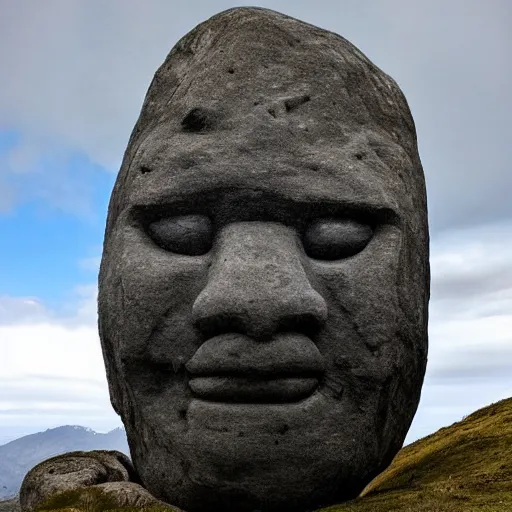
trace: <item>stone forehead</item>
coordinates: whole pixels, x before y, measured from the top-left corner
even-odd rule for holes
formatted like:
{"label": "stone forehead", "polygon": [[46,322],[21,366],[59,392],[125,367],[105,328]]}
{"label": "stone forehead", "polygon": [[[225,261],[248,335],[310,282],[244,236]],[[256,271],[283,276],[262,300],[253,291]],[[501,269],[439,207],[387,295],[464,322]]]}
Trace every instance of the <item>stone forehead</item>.
{"label": "stone forehead", "polygon": [[395,82],[367,59],[357,48],[340,36],[270,10],[255,8],[237,8],[223,12],[202,23],[178,42],[157,72],[148,92],[136,130],[140,136],[163,122],[177,127],[193,108],[203,108],[234,122],[239,118],[250,124],[254,108],[260,105],[278,122],[286,112],[302,116],[304,120],[322,118],[323,132],[340,133],[340,122],[346,130],[370,125],[387,133],[408,147],[415,144],[414,125],[406,102]]}
{"label": "stone forehead", "polygon": [[[369,148],[376,158],[365,168],[357,165],[358,172],[372,174],[392,187],[391,194],[423,195],[423,177],[417,150],[415,128],[406,100],[395,82],[372,63],[353,45],[338,35],[270,10],[257,8],[234,8],[216,15],[196,27],[177,43],[155,75],[129,142],[113,195],[110,221],[114,221],[127,199],[125,189],[144,187],[152,180],[138,180],[140,166],[174,169],[217,170],[247,163],[264,167],[267,162],[274,163],[274,173],[288,173],[289,162],[302,160],[322,169],[342,168],[344,176],[352,167],[350,159]],[[190,118],[194,111],[204,126],[195,133]]]}

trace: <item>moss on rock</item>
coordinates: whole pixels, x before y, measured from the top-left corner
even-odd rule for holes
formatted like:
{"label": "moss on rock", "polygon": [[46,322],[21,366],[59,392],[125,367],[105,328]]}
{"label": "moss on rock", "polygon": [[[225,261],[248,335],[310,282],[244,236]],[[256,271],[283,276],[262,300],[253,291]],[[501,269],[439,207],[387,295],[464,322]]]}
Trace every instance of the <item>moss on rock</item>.
{"label": "moss on rock", "polygon": [[108,511],[137,512],[143,510],[147,512],[179,512],[178,508],[162,505],[152,505],[140,507],[126,506],[121,506],[116,496],[102,488],[97,486],[88,488],[76,489],[55,494],[33,509],[33,512],[59,511],[60,512],[104,512]]}

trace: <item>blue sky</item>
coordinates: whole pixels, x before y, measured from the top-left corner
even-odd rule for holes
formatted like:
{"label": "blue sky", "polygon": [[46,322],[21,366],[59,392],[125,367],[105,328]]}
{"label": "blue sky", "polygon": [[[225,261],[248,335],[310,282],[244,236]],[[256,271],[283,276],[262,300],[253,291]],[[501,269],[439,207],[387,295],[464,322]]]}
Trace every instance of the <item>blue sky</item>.
{"label": "blue sky", "polygon": [[[148,1],[52,0],[4,0],[0,20],[0,66],[4,76],[0,88],[0,442],[35,431],[64,424],[81,424],[104,432],[120,423],[110,407],[96,325],[96,282],[108,200],[129,134],[137,117],[146,90],[155,71],[177,40],[201,21],[226,8],[254,2],[220,0]],[[407,0],[320,0],[316,2],[277,0],[258,3],[339,33],[351,41],[400,84],[410,104],[417,127],[420,152],[427,180],[432,246],[432,287],[429,365],[421,403],[408,440],[429,433],[490,402],[512,395],[512,217],[510,160],[512,71],[510,66],[512,5],[508,0],[462,0],[418,2]]]}
{"label": "blue sky", "polygon": [[[2,273],[1,293],[10,296],[35,296],[52,308],[58,308],[66,299],[70,289],[78,283],[90,283],[96,269],[86,264],[86,259],[97,257],[102,243],[102,234],[109,195],[116,175],[94,163],[83,153],[70,151],[65,155],[42,155],[30,164],[30,168],[8,174],[7,186],[22,197],[15,207],[0,215],[0,231],[4,239],[8,241],[8,247],[0,253],[0,267],[10,271]],[[18,148],[23,148],[24,141],[21,133],[3,130],[0,134],[0,165],[10,168],[9,156]],[[65,177],[62,183],[49,184],[45,177],[51,172]]]}

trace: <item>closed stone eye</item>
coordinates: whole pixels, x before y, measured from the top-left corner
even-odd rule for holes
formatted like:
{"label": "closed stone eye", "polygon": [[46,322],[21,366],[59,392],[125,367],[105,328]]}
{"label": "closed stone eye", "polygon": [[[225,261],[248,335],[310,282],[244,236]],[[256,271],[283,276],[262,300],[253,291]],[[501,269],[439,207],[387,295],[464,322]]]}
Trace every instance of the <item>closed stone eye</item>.
{"label": "closed stone eye", "polygon": [[324,218],[315,221],[308,226],[303,238],[303,243],[306,254],[311,258],[323,260],[336,260],[350,257],[358,253],[364,249],[371,239],[373,235],[373,228],[368,224],[347,218]]}
{"label": "closed stone eye", "polygon": [[179,216],[167,217],[151,222],[147,229],[148,234],[157,245],[163,249],[174,253],[191,256],[198,256],[206,253],[211,249],[213,238],[213,228],[211,220],[207,217],[203,215],[181,215]]}

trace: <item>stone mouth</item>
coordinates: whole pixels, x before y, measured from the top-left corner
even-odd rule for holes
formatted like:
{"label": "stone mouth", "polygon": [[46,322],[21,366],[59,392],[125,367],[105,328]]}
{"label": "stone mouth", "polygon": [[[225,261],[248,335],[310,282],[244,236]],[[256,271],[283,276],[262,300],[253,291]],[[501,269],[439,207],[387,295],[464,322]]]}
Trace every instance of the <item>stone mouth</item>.
{"label": "stone mouth", "polygon": [[292,332],[278,334],[268,341],[257,341],[248,336],[237,333],[227,333],[209,339],[202,344],[186,365],[186,369],[193,377],[206,376],[231,375],[245,377],[284,377],[289,376],[318,375],[324,372],[325,362],[316,345],[311,339],[302,334]]}
{"label": "stone mouth", "polygon": [[311,377],[292,376],[268,378],[258,378],[230,376],[222,376],[211,376],[197,377],[190,379],[189,386],[196,397],[205,400],[236,403],[276,403],[295,402],[308,397],[315,391],[319,384],[319,378]]}
{"label": "stone mouth", "polygon": [[186,365],[189,376],[189,386],[196,397],[208,400],[225,402],[270,403],[291,402],[300,400],[312,394],[318,386],[324,372],[325,362],[317,347],[311,339],[302,334],[293,332],[278,334],[268,341],[257,341],[245,335],[237,333],[228,333],[211,338],[202,344]]}

